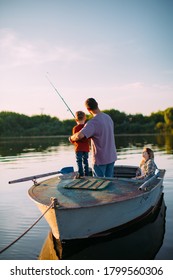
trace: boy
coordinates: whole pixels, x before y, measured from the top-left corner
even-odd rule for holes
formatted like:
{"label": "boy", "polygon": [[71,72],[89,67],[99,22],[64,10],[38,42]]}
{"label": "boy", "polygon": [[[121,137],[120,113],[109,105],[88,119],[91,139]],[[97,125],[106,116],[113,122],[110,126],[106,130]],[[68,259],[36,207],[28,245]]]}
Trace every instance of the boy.
{"label": "boy", "polygon": [[[89,174],[88,155],[90,148],[89,141],[90,140],[85,137],[79,141],[72,141],[70,138],[70,142],[75,145],[76,162],[77,162],[79,176],[88,176]],[[73,127],[72,134],[74,134],[78,132],[84,127],[86,120],[86,116],[84,112],[82,111],[77,111],[75,114],[75,119],[77,123],[77,125]]]}

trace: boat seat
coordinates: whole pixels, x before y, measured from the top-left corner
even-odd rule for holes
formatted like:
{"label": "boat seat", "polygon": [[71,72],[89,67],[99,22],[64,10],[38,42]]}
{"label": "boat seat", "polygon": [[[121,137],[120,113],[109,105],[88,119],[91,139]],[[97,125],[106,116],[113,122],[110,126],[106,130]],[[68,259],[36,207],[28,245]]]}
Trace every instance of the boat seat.
{"label": "boat seat", "polygon": [[71,182],[68,184],[64,186],[64,188],[71,189],[77,189],[94,190],[102,190],[106,188],[111,182],[110,180],[94,179],[95,178],[87,179],[81,178],[83,179],[75,179]]}

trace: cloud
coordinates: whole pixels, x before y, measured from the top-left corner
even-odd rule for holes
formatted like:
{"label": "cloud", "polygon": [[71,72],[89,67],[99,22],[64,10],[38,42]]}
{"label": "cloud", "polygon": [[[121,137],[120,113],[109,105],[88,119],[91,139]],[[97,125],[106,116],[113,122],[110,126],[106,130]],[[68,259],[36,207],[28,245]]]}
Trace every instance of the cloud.
{"label": "cloud", "polygon": [[163,90],[164,90],[168,91],[173,89],[173,86],[169,84],[153,84],[153,86],[152,87],[156,89]]}
{"label": "cloud", "polygon": [[17,37],[14,32],[8,29],[3,29],[1,30],[0,31],[0,47],[1,63],[1,67],[12,67],[30,63],[35,57],[36,56],[35,51],[33,46],[27,42],[24,42],[18,38]]}
{"label": "cloud", "polygon": [[166,91],[168,92],[172,90],[173,88],[171,84],[152,84],[149,86],[148,84],[148,86],[142,82],[134,82],[125,84],[121,85],[115,86],[114,85],[113,90],[118,91],[116,90],[121,91],[125,91],[123,92],[131,91],[136,92],[136,90],[142,90],[147,88],[148,92],[153,92],[153,88],[155,90]]}
{"label": "cloud", "polygon": [[60,62],[69,63],[75,61],[84,60],[88,59],[85,53],[81,51],[74,49],[70,47],[58,46],[53,46],[47,43],[43,42],[30,42],[23,39],[18,36],[13,30],[9,29],[0,29],[0,51],[1,67],[11,68],[12,67],[27,65],[43,64],[49,62],[54,62],[58,61]]}
{"label": "cloud", "polygon": [[129,90],[135,90],[144,88],[144,83],[142,82],[133,82],[131,83],[126,84],[117,86],[114,87],[115,90],[120,90],[124,91]]}

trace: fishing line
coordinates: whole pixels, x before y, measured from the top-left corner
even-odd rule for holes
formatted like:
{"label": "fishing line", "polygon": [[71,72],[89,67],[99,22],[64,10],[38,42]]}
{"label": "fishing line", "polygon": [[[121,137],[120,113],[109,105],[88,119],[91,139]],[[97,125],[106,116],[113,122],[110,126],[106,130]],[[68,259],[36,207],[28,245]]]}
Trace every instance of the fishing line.
{"label": "fishing line", "polygon": [[59,96],[67,108],[69,112],[70,110],[70,112],[75,119],[75,115],[74,114],[68,105],[58,91],[52,82],[51,82],[49,77],[48,76],[48,72],[46,73],[46,77],[49,82]]}

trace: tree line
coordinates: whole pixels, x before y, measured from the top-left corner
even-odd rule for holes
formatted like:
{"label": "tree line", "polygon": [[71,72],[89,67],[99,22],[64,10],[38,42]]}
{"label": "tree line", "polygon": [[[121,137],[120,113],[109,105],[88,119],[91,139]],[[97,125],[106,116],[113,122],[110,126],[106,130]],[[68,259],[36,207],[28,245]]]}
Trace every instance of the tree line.
{"label": "tree line", "polygon": [[[58,117],[53,117],[44,114],[31,116],[31,117],[26,115],[13,112],[3,111],[0,114],[0,137],[14,137],[37,136],[51,136],[70,135],[73,127],[76,123],[74,119],[64,120],[60,121]],[[106,110],[103,111],[112,117],[115,127],[115,134],[134,134],[157,133],[173,133],[173,106],[163,111],[159,111],[155,113],[151,113],[151,116],[145,116],[141,114],[127,114],[114,109]],[[88,114],[87,119],[89,119],[92,117]]]}

